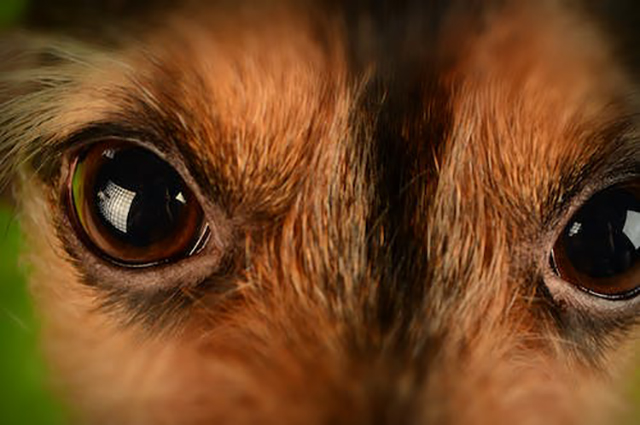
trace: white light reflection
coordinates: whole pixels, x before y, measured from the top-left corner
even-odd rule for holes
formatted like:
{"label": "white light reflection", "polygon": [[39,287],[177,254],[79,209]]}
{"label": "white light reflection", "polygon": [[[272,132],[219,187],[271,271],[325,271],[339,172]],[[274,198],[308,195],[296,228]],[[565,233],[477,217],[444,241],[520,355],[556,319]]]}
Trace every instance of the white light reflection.
{"label": "white light reflection", "polygon": [[118,230],[126,234],[128,230],[128,218],[132,203],[136,195],[136,193],[123,188],[113,182],[109,181],[103,191],[98,192],[98,205],[100,212],[105,219],[107,221]]}
{"label": "white light reflection", "polygon": [[575,222],[571,227],[568,234],[569,234],[569,237],[572,237],[578,234],[580,231],[582,227],[582,224],[578,222]]}
{"label": "white light reflection", "polygon": [[640,213],[632,210],[628,210],[623,230],[624,233],[633,245],[636,250],[640,247]]}

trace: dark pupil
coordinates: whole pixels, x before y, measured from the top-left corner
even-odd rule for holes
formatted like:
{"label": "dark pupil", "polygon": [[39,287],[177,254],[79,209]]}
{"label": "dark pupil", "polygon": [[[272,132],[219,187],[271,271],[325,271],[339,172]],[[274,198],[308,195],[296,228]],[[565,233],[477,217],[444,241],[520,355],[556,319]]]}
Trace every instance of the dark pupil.
{"label": "dark pupil", "polygon": [[95,208],[102,223],[114,232],[122,242],[137,247],[146,247],[162,241],[179,231],[178,227],[187,211],[188,193],[184,190],[181,178],[174,170],[155,155],[144,149],[143,148],[106,149],[102,154],[104,162],[97,173],[92,195]]}
{"label": "dark pupil", "polygon": [[617,189],[601,193],[590,200],[576,215],[564,231],[563,238],[566,253],[575,269],[579,272],[595,278],[604,278],[611,277],[626,271],[633,266],[638,257],[640,244],[640,203],[633,193],[624,189]]}

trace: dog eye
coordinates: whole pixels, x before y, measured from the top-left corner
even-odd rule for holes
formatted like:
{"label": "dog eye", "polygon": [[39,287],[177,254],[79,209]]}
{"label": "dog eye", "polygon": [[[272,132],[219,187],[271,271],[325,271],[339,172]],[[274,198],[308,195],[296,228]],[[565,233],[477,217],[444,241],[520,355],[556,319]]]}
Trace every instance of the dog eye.
{"label": "dog eye", "polygon": [[572,218],[557,241],[552,253],[552,260],[559,275],[562,279],[594,295],[610,299],[628,299],[640,293],[640,264],[639,260],[640,237],[640,181],[612,187],[593,196]]}
{"label": "dog eye", "polygon": [[196,198],[175,169],[152,152],[137,145],[119,141],[107,141],[93,145],[76,157],[71,172],[71,179],[68,186],[72,220],[83,240],[101,256],[118,264],[133,267],[146,266],[187,257],[196,251],[202,244],[207,227],[204,223],[203,211]]}

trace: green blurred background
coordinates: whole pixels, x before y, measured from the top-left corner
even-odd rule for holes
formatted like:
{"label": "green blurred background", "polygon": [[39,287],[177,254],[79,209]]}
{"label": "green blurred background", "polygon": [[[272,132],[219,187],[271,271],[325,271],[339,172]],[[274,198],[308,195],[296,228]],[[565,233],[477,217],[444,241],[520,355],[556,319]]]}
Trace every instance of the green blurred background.
{"label": "green blurred background", "polygon": [[17,267],[20,238],[18,226],[9,207],[4,206],[0,208],[0,425],[45,425],[64,424],[62,410],[46,390],[44,382],[45,369],[37,347],[37,338],[38,330],[28,296],[24,277]]}
{"label": "green blurred background", "polygon": [[[63,409],[47,389],[45,367],[38,348],[38,328],[28,296],[24,275],[20,269],[18,259],[21,241],[19,227],[12,209],[9,205],[2,203],[0,198],[0,425],[60,425],[65,424]],[[20,18],[25,9],[26,0],[0,0],[0,30],[7,29]]]}
{"label": "green blurred background", "polygon": [[[39,353],[37,340],[38,328],[28,296],[24,275],[19,267],[18,259],[21,241],[19,227],[12,209],[9,205],[0,202],[0,425],[58,425],[65,424],[63,408],[47,390],[46,379],[46,369]],[[19,20],[25,9],[26,0],[0,0],[0,29],[6,29]],[[628,391],[633,411],[629,419],[622,422],[632,425],[640,424],[640,368],[630,383]]]}

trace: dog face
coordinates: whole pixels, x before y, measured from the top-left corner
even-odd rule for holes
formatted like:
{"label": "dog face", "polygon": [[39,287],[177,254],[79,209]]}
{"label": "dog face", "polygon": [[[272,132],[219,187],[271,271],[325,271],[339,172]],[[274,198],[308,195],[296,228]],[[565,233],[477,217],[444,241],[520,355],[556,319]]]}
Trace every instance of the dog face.
{"label": "dog face", "polygon": [[637,248],[640,244],[637,123],[634,81],[585,10],[556,2],[520,2],[378,5],[276,1],[185,5],[85,36],[17,36],[3,46],[7,70],[0,81],[1,141],[5,171],[15,172],[32,267],[33,290],[44,320],[44,342],[58,381],[83,424],[412,423],[418,424],[599,423],[612,395],[607,382],[618,373],[632,345],[639,311]]}

